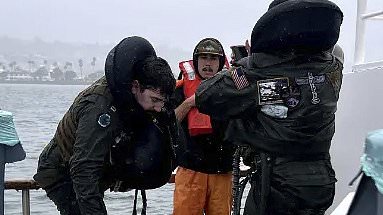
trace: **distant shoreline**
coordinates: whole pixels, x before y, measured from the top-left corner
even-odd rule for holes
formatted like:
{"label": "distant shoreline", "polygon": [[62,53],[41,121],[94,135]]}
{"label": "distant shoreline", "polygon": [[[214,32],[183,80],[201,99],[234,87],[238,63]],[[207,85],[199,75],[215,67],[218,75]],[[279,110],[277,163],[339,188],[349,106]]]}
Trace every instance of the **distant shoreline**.
{"label": "distant shoreline", "polygon": [[30,81],[24,80],[26,81],[20,80],[9,81],[7,80],[0,80],[0,84],[34,84],[51,85],[89,85],[93,82],[85,82],[67,81],[40,81],[38,80]]}

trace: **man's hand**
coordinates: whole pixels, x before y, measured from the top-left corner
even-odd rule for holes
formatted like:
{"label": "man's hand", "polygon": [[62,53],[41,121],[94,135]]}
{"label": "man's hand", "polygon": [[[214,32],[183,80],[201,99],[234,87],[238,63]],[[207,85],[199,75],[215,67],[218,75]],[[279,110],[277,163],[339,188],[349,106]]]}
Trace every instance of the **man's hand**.
{"label": "man's hand", "polygon": [[187,102],[189,107],[191,108],[195,106],[195,94],[193,94],[193,95],[185,100],[185,102]]}
{"label": "man's hand", "polygon": [[175,109],[175,112],[177,120],[180,122],[183,120],[190,110],[191,108],[195,107],[195,94],[192,95],[192,96],[188,98],[180,105]]}

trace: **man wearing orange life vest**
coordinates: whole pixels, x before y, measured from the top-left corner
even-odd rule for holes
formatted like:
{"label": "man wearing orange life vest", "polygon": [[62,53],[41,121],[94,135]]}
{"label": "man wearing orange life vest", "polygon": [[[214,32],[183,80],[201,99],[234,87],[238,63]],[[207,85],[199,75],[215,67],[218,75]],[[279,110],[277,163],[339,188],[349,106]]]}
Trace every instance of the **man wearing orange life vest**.
{"label": "man wearing orange life vest", "polygon": [[223,134],[225,130],[225,123],[211,120],[209,116],[199,113],[195,106],[195,98],[194,94],[202,80],[210,78],[223,68],[226,59],[223,48],[220,42],[213,38],[205,38],[198,43],[195,48],[193,54],[193,63],[184,62],[180,63],[180,68],[184,79],[178,83],[175,95],[175,99],[178,106],[175,110],[177,120],[181,123],[185,141],[176,148],[177,160],[179,165],[175,179],[174,204],[173,215],[200,215],[204,213],[207,215],[221,214],[226,215],[230,214],[231,209],[232,189],[232,157],[234,150],[232,146],[223,142]]}

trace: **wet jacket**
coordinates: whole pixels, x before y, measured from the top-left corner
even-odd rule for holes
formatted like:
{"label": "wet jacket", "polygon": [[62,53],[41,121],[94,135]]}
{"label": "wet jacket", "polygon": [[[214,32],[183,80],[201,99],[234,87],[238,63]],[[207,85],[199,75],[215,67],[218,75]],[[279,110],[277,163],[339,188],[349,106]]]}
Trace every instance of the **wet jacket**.
{"label": "wet jacket", "polygon": [[[82,214],[107,214],[103,200],[103,192],[114,185],[121,180],[120,176],[121,170],[112,165],[111,147],[122,140],[129,140],[151,120],[145,113],[137,110],[137,104],[132,101],[128,109],[123,111],[114,105],[112,95],[106,81],[105,77],[103,77],[79,94],[72,105],[59,123],[55,134],[51,142],[42,153],[39,160],[39,167],[37,173],[34,178],[44,189],[48,189],[55,184],[60,183],[64,177],[70,177],[73,183],[73,188],[76,194],[77,200]],[[59,149],[55,156],[49,156],[50,150],[56,147]],[[50,159],[43,159],[48,156]]]}
{"label": "wet jacket", "polygon": [[[181,141],[176,149],[176,156],[178,165],[188,169],[209,174],[226,173],[230,172],[232,169],[232,157],[234,152],[233,145],[223,142],[224,133],[226,125],[226,122],[214,120],[211,121],[213,133],[209,134],[203,134],[191,137],[188,128],[187,116],[181,123],[182,131],[185,138]],[[176,106],[180,105],[185,99],[185,97],[182,86],[176,89],[175,96],[175,100]]]}
{"label": "wet jacket", "polygon": [[[335,130],[335,115],[342,79],[342,65],[329,51],[313,54],[292,54],[284,55],[280,54],[270,55],[263,53],[256,53],[251,56],[245,67],[235,68],[229,71],[222,71],[212,78],[202,83],[196,93],[196,105],[202,113],[209,114],[213,119],[226,120],[231,118],[226,135],[226,140],[246,144],[265,151],[277,154],[298,155],[305,155],[321,153],[327,153]],[[235,81],[234,76],[241,77]]]}

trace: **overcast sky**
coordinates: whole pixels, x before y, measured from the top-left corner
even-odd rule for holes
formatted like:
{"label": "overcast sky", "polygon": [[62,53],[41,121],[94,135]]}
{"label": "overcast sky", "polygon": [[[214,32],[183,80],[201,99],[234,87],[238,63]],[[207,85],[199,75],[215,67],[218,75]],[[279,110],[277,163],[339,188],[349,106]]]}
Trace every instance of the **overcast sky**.
{"label": "overcast sky", "polygon": [[[255,23],[266,10],[271,0],[146,0],[67,0],[63,1],[49,0],[0,0],[0,36],[6,36],[25,39],[31,39],[38,37],[46,41],[77,42],[115,44],[123,38],[132,35],[137,35],[147,38],[154,46],[165,45],[191,52],[198,41],[205,37],[215,37],[223,43],[227,53],[229,45],[243,44],[246,39],[250,38],[251,32]],[[356,8],[357,0],[333,0],[343,10],[344,18],[339,43],[343,47],[346,54],[346,63],[352,64],[355,32]],[[370,0],[368,10],[383,9],[383,0]],[[377,38],[383,38],[382,30],[383,22],[379,24],[380,34]]]}

